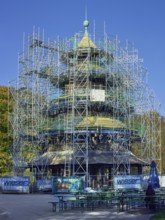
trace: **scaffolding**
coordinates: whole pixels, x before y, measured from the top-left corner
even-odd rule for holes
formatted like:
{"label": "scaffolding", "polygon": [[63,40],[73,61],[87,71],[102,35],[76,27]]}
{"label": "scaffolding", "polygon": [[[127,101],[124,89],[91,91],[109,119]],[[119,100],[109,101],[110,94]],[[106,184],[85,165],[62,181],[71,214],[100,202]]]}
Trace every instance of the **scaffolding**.
{"label": "scaffolding", "polygon": [[112,156],[113,169],[111,175],[121,175],[130,174],[130,159],[133,153],[139,159],[149,165],[153,159],[156,163],[160,174],[161,174],[161,131],[159,109],[160,105],[153,91],[148,87],[147,80],[147,72],[143,65],[143,60],[139,58],[138,51],[131,44],[127,42],[123,45],[119,41],[117,36],[109,36],[104,32],[103,38],[97,39],[97,36],[88,34],[88,21],[84,21],[85,34],[77,33],[72,37],[63,41],[59,37],[55,40],[45,40],[44,32],[38,30],[34,30],[32,35],[24,36],[24,41],[23,52],[18,56],[19,70],[17,79],[10,83],[9,98],[9,102],[14,102],[14,109],[13,113],[9,115],[9,123],[12,131],[8,134],[13,136],[13,143],[11,147],[11,152],[13,157],[15,173],[22,172],[29,166],[37,179],[42,179],[47,178],[48,174],[49,159],[52,152],[57,156],[59,151],[63,152],[65,159],[63,175],[67,176],[74,175],[84,175],[86,178],[86,185],[89,185],[89,170],[90,152],[100,151],[101,152],[110,152]]}

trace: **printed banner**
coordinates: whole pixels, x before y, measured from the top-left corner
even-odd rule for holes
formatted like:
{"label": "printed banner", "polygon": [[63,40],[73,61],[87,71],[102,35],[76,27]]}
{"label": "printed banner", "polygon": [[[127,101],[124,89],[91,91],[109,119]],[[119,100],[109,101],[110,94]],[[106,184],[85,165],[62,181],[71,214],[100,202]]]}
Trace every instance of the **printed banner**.
{"label": "printed banner", "polygon": [[85,183],[85,176],[77,177],[72,177],[74,176],[69,177],[65,176],[66,177],[53,177],[53,193],[64,193],[62,192],[69,193],[83,191],[84,191]]}
{"label": "printed banner", "polygon": [[45,180],[37,180],[37,187],[39,191],[42,191],[47,192],[45,191],[49,192],[47,191],[52,191],[52,180],[47,180],[49,179]]}
{"label": "printed banner", "polygon": [[127,175],[121,175],[117,176],[114,176],[114,188],[117,189],[132,189],[134,188],[141,189],[141,183],[142,181],[141,176],[137,175],[131,175],[133,176],[129,175],[131,176]]}
{"label": "printed banner", "polygon": [[17,193],[15,192],[22,193],[29,193],[30,180],[29,177],[21,176],[7,176],[5,177],[1,177],[1,187],[3,192],[6,193],[4,192],[13,193],[11,192]]}

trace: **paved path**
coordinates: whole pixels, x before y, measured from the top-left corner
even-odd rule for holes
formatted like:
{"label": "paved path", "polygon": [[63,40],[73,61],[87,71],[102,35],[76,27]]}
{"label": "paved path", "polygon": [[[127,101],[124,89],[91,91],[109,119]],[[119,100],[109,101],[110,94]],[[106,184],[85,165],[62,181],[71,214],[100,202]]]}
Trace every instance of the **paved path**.
{"label": "paved path", "polygon": [[20,195],[12,194],[14,195],[6,194],[0,194],[0,220],[105,220],[109,219],[118,220],[149,220],[152,215],[153,214],[149,214],[144,210],[143,212],[137,211],[126,213],[128,212],[117,212],[110,210],[102,210],[86,211],[82,212],[79,210],[75,210],[63,212],[57,212],[59,213],[52,212],[52,209],[51,204],[48,204],[48,201],[52,201],[52,195]]}

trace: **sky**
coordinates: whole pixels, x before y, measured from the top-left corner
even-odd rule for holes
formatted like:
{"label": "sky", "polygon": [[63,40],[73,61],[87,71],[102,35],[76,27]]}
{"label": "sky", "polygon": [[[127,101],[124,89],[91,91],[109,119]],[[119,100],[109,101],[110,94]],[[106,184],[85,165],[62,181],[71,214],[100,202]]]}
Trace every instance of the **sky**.
{"label": "sky", "polygon": [[16,79],[18,71],[18,53],[22,51],[23,45],[23,34],[32,33],[34,26],[44,30],[46,38],[54,39],[59,36],[65,39],[67,37],[72,36],[83,29],[82,23],[83,23],[85,16],[85,8],[87,8],[87,16],[90,23],[89,32],[95,20],[96,32],[103,32],[104,28],[104,22],[106,25],[106,32],[113,35],[117,35],[121,41],[131,41],[138,50],[140,58],[143,58],[144,62],[143,66],[148,70],[148,84],[155,92],[161,105],[160,115],[165,116],[165,86],[164,88],[165,80],[165,0],[0,0],[0,85],[8,85],[8,82]]}

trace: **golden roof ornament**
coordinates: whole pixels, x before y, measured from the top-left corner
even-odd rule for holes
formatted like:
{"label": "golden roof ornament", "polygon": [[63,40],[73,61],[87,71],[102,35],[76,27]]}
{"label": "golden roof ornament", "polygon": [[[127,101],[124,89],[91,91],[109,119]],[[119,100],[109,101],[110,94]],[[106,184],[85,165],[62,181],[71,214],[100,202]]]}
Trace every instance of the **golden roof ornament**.
{"label": "golden roof ornament", "polygon": [[78,48],[96,48],[96,46],[89,37],[88,34],[88,30],[87,29],[89,25],[89,21],[88,20],[84,20],[83,25],[85,29],[85,31],[84,35],[82,39],[78,45]]}

